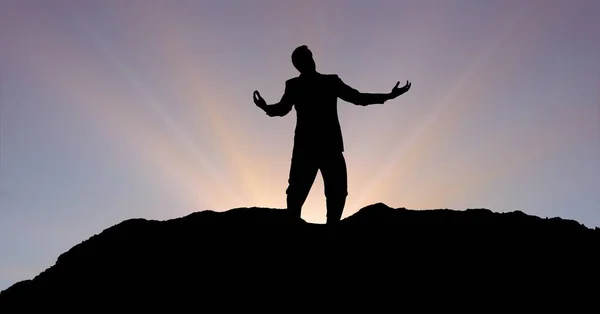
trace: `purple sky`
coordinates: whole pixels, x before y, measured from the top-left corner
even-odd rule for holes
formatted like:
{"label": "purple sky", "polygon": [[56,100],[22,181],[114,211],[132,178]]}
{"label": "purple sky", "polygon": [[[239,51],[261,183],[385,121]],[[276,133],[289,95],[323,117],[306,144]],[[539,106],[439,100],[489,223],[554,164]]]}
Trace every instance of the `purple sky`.
{"label": "purple sky", "polygon": [[[389,92],[396,82],[412,81],[410,92],[381,106],[359,107],[339,101],[339,112],[344,136],[349,176],[349,196],[344,218],[374,202],[415,209],[486,207],[498,212],[519,210],[535,216],[572,218],[590,227],[600,227],[600,4],[599,0],[406,1],[155,1],[151,0],[59,1],[1,0],[0,5],[0,289],[34,276],[54,263],[59,254],[104,229],[129,218],[168,219],[207,209],[221,211],[236,207],[285,207],[285,195],[296,112],[282,118],[269,118],[252,103],[252,92],[257,89],[270,104],[281,98],[285,80],[298,75],[289,58],[293,48],[306,43],[313,52],[320,73],[336,73],[350,86],[365,92]],[[322,179],[318,176],[303,211],[304,220],[324,223],[325,213]]]}

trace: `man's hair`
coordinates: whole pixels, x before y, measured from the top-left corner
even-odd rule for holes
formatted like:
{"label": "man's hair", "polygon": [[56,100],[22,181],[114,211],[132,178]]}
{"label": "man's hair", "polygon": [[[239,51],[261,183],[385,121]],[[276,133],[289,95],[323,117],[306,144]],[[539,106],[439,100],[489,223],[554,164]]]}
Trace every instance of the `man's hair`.
{"label": "man's hair", "polygon": [[300,61],[301,60],[307,56],[312,57],[312,53],[307,46],[308,45],[302,45],[296,48],[295,48],[291,56],[292,62],[297,68]]}

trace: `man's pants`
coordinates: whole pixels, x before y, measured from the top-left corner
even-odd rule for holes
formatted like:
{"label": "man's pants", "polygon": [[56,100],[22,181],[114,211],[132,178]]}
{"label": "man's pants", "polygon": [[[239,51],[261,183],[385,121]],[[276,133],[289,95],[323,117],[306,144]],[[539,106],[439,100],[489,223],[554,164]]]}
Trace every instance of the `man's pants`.
{"label": "man's pants", "polygon": [[327,209],[327,224],[333,224],[340,221],[345,204],[346,198],[348,194],[347,189],[347,172],[345,159],[342,152],[324,153],[295,152],[292,156],[287,192],[287,207],[291,214],[299,218],[301,215],[301,210],[304,203],[314,182],[319,169],[323,178]]}

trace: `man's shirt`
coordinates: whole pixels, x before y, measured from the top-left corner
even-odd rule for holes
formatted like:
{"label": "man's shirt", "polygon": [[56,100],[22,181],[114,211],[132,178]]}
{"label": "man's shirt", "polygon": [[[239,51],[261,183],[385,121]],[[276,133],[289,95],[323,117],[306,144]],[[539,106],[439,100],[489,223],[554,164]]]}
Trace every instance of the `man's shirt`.
{"label": "man's shirt", "polygon": [[294,107],[297,114],[294,142],[294,150],[319,153],[336,152],[344,152],[344,146],[340,123],[338,118],[337,103],[338,98],[353,104],[364,106],[372,104],[382,104],[388,99],[388,94],[377,94],[361,93],[346,84],[335,74],[324,74],[317,73],[309,75],[301,75],[286,81],[285,91],[279,103],[269,106],[264,110],[271,116],[284,116]]}

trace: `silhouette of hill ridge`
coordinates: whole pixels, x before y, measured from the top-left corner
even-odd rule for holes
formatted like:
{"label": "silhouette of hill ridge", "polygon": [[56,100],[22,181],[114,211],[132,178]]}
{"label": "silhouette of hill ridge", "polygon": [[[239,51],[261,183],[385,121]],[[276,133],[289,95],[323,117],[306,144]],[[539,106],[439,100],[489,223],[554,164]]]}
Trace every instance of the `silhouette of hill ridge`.
{"label": "silhouette of hill ridge", "polygon": [[591,229],[573,220],[532,216],[519,211],[497,213],[487,209],[453,210],[449,209],[417,210],[390,207],[380,202],[366,207],[341,221],[337,228],[290,219],[285,210],[257,207],[232,209],[224,212],[206,211],[195,212],[183,217],[161,221],[138,218],[123,221],[80,243],[58,257],[56,263],[32,279],[19,282],[0,293],[0,312],[5,313],[4,309],[18,309],[22,311],[43,303],[45,311],[51,308],[63,309],[75,306],[74,300],[88,304],[137,304],[153,300],[201,303],[206,306],[264,299],[265,295],[279,300],[299,298],[308,290],[325,295],[359,290],[372,296],[399,282],[438,280],[481,280],[484,276],[487,283],[513,279],[525,274],[530,278],[552,274],[553,279],[595,275],[600,261],[595,251],[600,243],[600,228]]}

